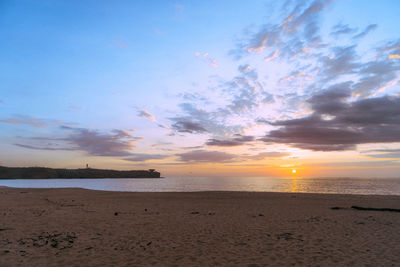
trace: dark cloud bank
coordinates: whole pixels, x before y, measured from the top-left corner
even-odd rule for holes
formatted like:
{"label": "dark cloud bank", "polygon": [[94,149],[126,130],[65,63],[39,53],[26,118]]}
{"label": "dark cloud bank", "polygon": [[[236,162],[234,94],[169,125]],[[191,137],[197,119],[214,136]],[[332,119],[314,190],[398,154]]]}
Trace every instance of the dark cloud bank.
{"label": "dark cloud bank", "polygon": [[262,160],[268,158],[278,158],[285,157],[290,155],[290,153],[284,152],[262,152],[256,155],[248,155],[246,154],[242,155],[238,155],[225,152],[215,151],[210,151],[204,150],[198,149],[200,150],[195,150],[185,153],[177,154],[179,161],[183,162],[192,163],[223,163],[242,162],[248,160]]}
{"label": "dark cloud bank", "polygon": [[236,134],[235,133],[234,138],[226,140],[213,139],[209,139],[206,143],[206,145],[212,146],[229,147],[244,145],[244,144],[252,142],[255,138],[252,136],[245,136],[238,134]]}
{"label": "dark cloud bank", "polygon": [[400,142],[400,96],[387,96],[363,99],[352,102],[345,102],[350,96],[350,90],[346,88],[347,84],[340,84],[311,97],[308,101],[314,112],[309,116],[302,118],[272,122],[268,123],[281,128],[271,131],[264,137],[261,140],[268,143],[285,143],[299,148],[320,151],[351,150],[355,148],[357,144]]}
{"label": "dark cloud bank", "polygon": [[47,137],[34,137],[25,139],[31,144],[14,143],[14,145],[25,148],[39,150],[58,151],[62,150],[67,151],[85,151],[88,155],[92,156],[123,157],[124,160],[135,162],[140,162],[150,160],[167,158],[169,155],[136,153],[131,153],[135,146],[134,147],[134,142],[141,139],[140,137],[133,137],[129,131],[115,129],[107,133],[102,133],[98,131],[84,128],[76,128],[64,126],[59,127],[68,133],[66,136],[57,138]]}

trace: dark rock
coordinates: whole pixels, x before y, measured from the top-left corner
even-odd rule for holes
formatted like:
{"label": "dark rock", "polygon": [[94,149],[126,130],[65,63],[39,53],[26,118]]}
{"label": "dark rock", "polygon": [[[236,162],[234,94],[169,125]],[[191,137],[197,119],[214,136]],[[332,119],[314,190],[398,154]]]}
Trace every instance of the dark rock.
{"label": "dark rock", "polygon": [[351,206],[352,209],[360,210],[373,211],[383,211],[396,212],[400,212],[400,209],[386,208],[377,208],[365,207],[355,206]]}
{"label": "dark rock", "polygon": [[115,211],[114,216],[118,216],[118,214],[120,213],[116,212]]}
{"label": "dark rock", "polygon": [[15,229],[13,228],[0,228],[0,231],[13,230]]}
{"label": "dark rock", "polygon": [[199,214],[199,212],[198,211],[195,211],[191,212],[191,214]]}

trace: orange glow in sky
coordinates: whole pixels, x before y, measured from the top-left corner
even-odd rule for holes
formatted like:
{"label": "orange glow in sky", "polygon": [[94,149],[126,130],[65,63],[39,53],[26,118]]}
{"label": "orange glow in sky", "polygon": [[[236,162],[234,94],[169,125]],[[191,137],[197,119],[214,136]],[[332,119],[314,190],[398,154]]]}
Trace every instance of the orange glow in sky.
{"label": "orange glow in sky", "polygon": [[[234,1],[222,0],[215,4],[210,1],[183,1],[173,6],[167,1],[158,1],[156,7],[145,1],[124,1],[116,6],[106,1],[96,1],[95,6],[85,1],[51,1],[57,4],[35,4],[40,1],[0,1],[1,20],[8,28],[1,35],[7,42],[0,43],[0,75],[2,82],[0,93],[0,166],[20,167],[84,168],[87,162],[91,168],[129,170],[157,169],[164,176],[210,177],[217,176],[280,177],[295,179],[311,177],[400,177],[400,46],[398,33],[400,1],[324,1]],[[76,10],[88,11],[89,18],[76,19]],[[101,14],[108,9],[106,19],[91,14]],[[132,15],[130,11],[137,11],[140,16]],[[27,8],[25,2],[36,3]],[[60,37],[68,39],[61,43]],[[79,28],[85,31],[70,31]]]}

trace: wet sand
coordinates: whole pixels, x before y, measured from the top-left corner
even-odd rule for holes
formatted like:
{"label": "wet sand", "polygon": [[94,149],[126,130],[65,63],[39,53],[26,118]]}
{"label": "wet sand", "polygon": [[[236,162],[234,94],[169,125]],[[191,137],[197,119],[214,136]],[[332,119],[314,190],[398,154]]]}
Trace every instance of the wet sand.
{"label": "wet sand", "polygon": [[289,266],[293,265],[314,266],[400,266],[400,212],[351,210],[352,205],[364,207],[387,208],[400,208],[400,196],[372,196],[274,193],[222,192],[176,193],[136,193],[95,191],[80,189],[19,189],[0,187],[0,266],[219,266]]}

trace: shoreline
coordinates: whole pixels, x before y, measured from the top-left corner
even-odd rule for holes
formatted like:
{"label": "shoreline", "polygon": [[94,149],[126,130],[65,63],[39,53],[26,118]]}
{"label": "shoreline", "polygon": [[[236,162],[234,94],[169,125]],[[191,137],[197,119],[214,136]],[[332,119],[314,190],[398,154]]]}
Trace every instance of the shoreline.
{"label": "shoreline", "polygon": [[298,192],[311,193],[334,194],[373,195],[400,195],[400,179],[366,179],[362,180],[348,179],[324,179],[280,178],[278,179],[266,177],[224,177],[220,180],[207,177],[163,177],[165,178],[147,179],[55,179],[31,180],[14,179],[12,180],[0,180],[0,185],[23,188],[64,188],[68,187],[83,188],[97,190],[121,192],[129,191],[140,192],[198,192],[227,191],[238,192],[242,191],[251,192]]}
{"label": "shoreline", "polygon": [[[388,195],[350,195],[303,193],[208,191],[204,192],[122,192],[69,188],[48,189],[16,188],[0,186],[0,213],[2,217],[0,224],[0,266],[68,266],[78,264],[116,266],[136,265],[177,266],[202,266],[207,265],[240,266],[253,264],[264,265],[330,265],[359,265],[388,266],[400,263],[400,249],[397,244],[400,239],[400,213],[383,211],[354,210],[351,206],[399,209],[400,196]],[[345,209],[331,209],[338,206]]]}
{"label": "shoreline", "polygon": [[[137,193],[144,194],[149,193],[153,194],[162,193],[195,193],[193,194],[200,193],[231,193],[236,194],[234,193],[268,194],[293,194],[316,195],[341,196],[363,196],[367,197],[371,196],[388,197],[399,197],[400,202],[400,194],[360,194],[352,193],[354,194],[347,193],[349,194],[337,193],[327,193],[305,192],[286,192],[264,191],[231,191],[215,190],[183,191],[117,191],[98,189],[94,189],[79,187],[39,187],[35,188],[31,187],[17,187],[0,185],[0,189],[33,190],[55,190],[70,189],[85,190],[97,192],[118,193],[132,193],[136,194]],[[148,178],[151,179],[161,179],[165,177],[159,178]],[[136,179],[148,179],[146,178],[133,178]],[[9,180],[15,180],[14,178]]]}

